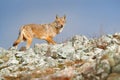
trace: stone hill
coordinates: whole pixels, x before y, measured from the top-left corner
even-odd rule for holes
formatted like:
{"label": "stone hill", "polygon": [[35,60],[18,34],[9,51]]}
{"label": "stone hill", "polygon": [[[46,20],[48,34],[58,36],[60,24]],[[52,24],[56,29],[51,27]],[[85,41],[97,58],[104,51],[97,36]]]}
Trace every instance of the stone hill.
{"label": "stone hill", "polygon": [[89,39],[86,37],[82,35],[77,35],[73,37],[67,41],[63,43],[54,45],[42,44],[35,44],[34,47],[29,49],[25,51],[19,51],[13,48],[12,48],[8,50],[1,48],[0,49],[0,80],[120,80],[120,33],[116,33],[112,35],[104,35],[98,38],[95,38]]}

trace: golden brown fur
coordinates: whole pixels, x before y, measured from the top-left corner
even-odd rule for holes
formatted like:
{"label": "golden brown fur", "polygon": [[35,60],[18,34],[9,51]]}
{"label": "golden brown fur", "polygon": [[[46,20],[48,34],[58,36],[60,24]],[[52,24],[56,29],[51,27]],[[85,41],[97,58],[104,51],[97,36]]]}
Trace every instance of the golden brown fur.
{"label": "golden brown fur", "polygon": [[55,44],[57,43],[53,40],[53,36],[54,37],[61,32],[64,27],[64,25],[66,22],[66,17],[65,16],[61,17],[56,16],[56,17],[55,21],[49,24],[28,24],[21,27],[18,38],[17,39],[13,44],[13,46],[17,46],[20,42],[24,41],[28,41],[27,42],[26,48],[29,48],[32,42],[33,38],[36,38],[46,40],[49,44],[52,43],[50,44]]}

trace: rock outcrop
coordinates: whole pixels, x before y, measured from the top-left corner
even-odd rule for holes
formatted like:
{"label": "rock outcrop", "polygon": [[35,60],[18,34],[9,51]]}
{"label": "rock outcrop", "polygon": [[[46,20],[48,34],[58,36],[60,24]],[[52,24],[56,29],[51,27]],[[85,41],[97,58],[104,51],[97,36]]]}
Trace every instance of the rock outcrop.
{"label": "rock outcrop", "polygon": [[35,44],[34,47],[24,51],[19,51],[13,48],[6,50],[2,48],[0,48],[0,80],[120,80],[120,33],[116,33],[112,35],[104,35],[98,38],[95,38],[89,39],[86,37],[82,35],[77,35],[73,37],[67,41],[60,44],[53,45],[49,45],[45,43],[43,44]]}

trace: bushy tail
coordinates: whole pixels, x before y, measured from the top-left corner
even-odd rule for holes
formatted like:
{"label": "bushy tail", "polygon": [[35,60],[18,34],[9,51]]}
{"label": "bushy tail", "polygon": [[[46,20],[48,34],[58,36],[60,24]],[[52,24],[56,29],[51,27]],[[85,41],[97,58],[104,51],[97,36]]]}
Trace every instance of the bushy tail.
{"label": "bushy tail", "polygon": [[18,38],[17,39],[13,44],[13,46],[17,46],[23,39],[23,35],[22,32],[20,32]]}

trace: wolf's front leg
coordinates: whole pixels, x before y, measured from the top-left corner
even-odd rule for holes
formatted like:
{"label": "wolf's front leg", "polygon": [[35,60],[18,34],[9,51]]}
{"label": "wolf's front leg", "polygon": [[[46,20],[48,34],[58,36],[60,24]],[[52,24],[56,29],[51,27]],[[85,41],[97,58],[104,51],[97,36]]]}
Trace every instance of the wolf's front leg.
{"label": "wolf's front leg", "polygon": [[53,45],[57,43],[50,37],[49,37],[45,40],[49,43],[47,44],[53,44]]}

